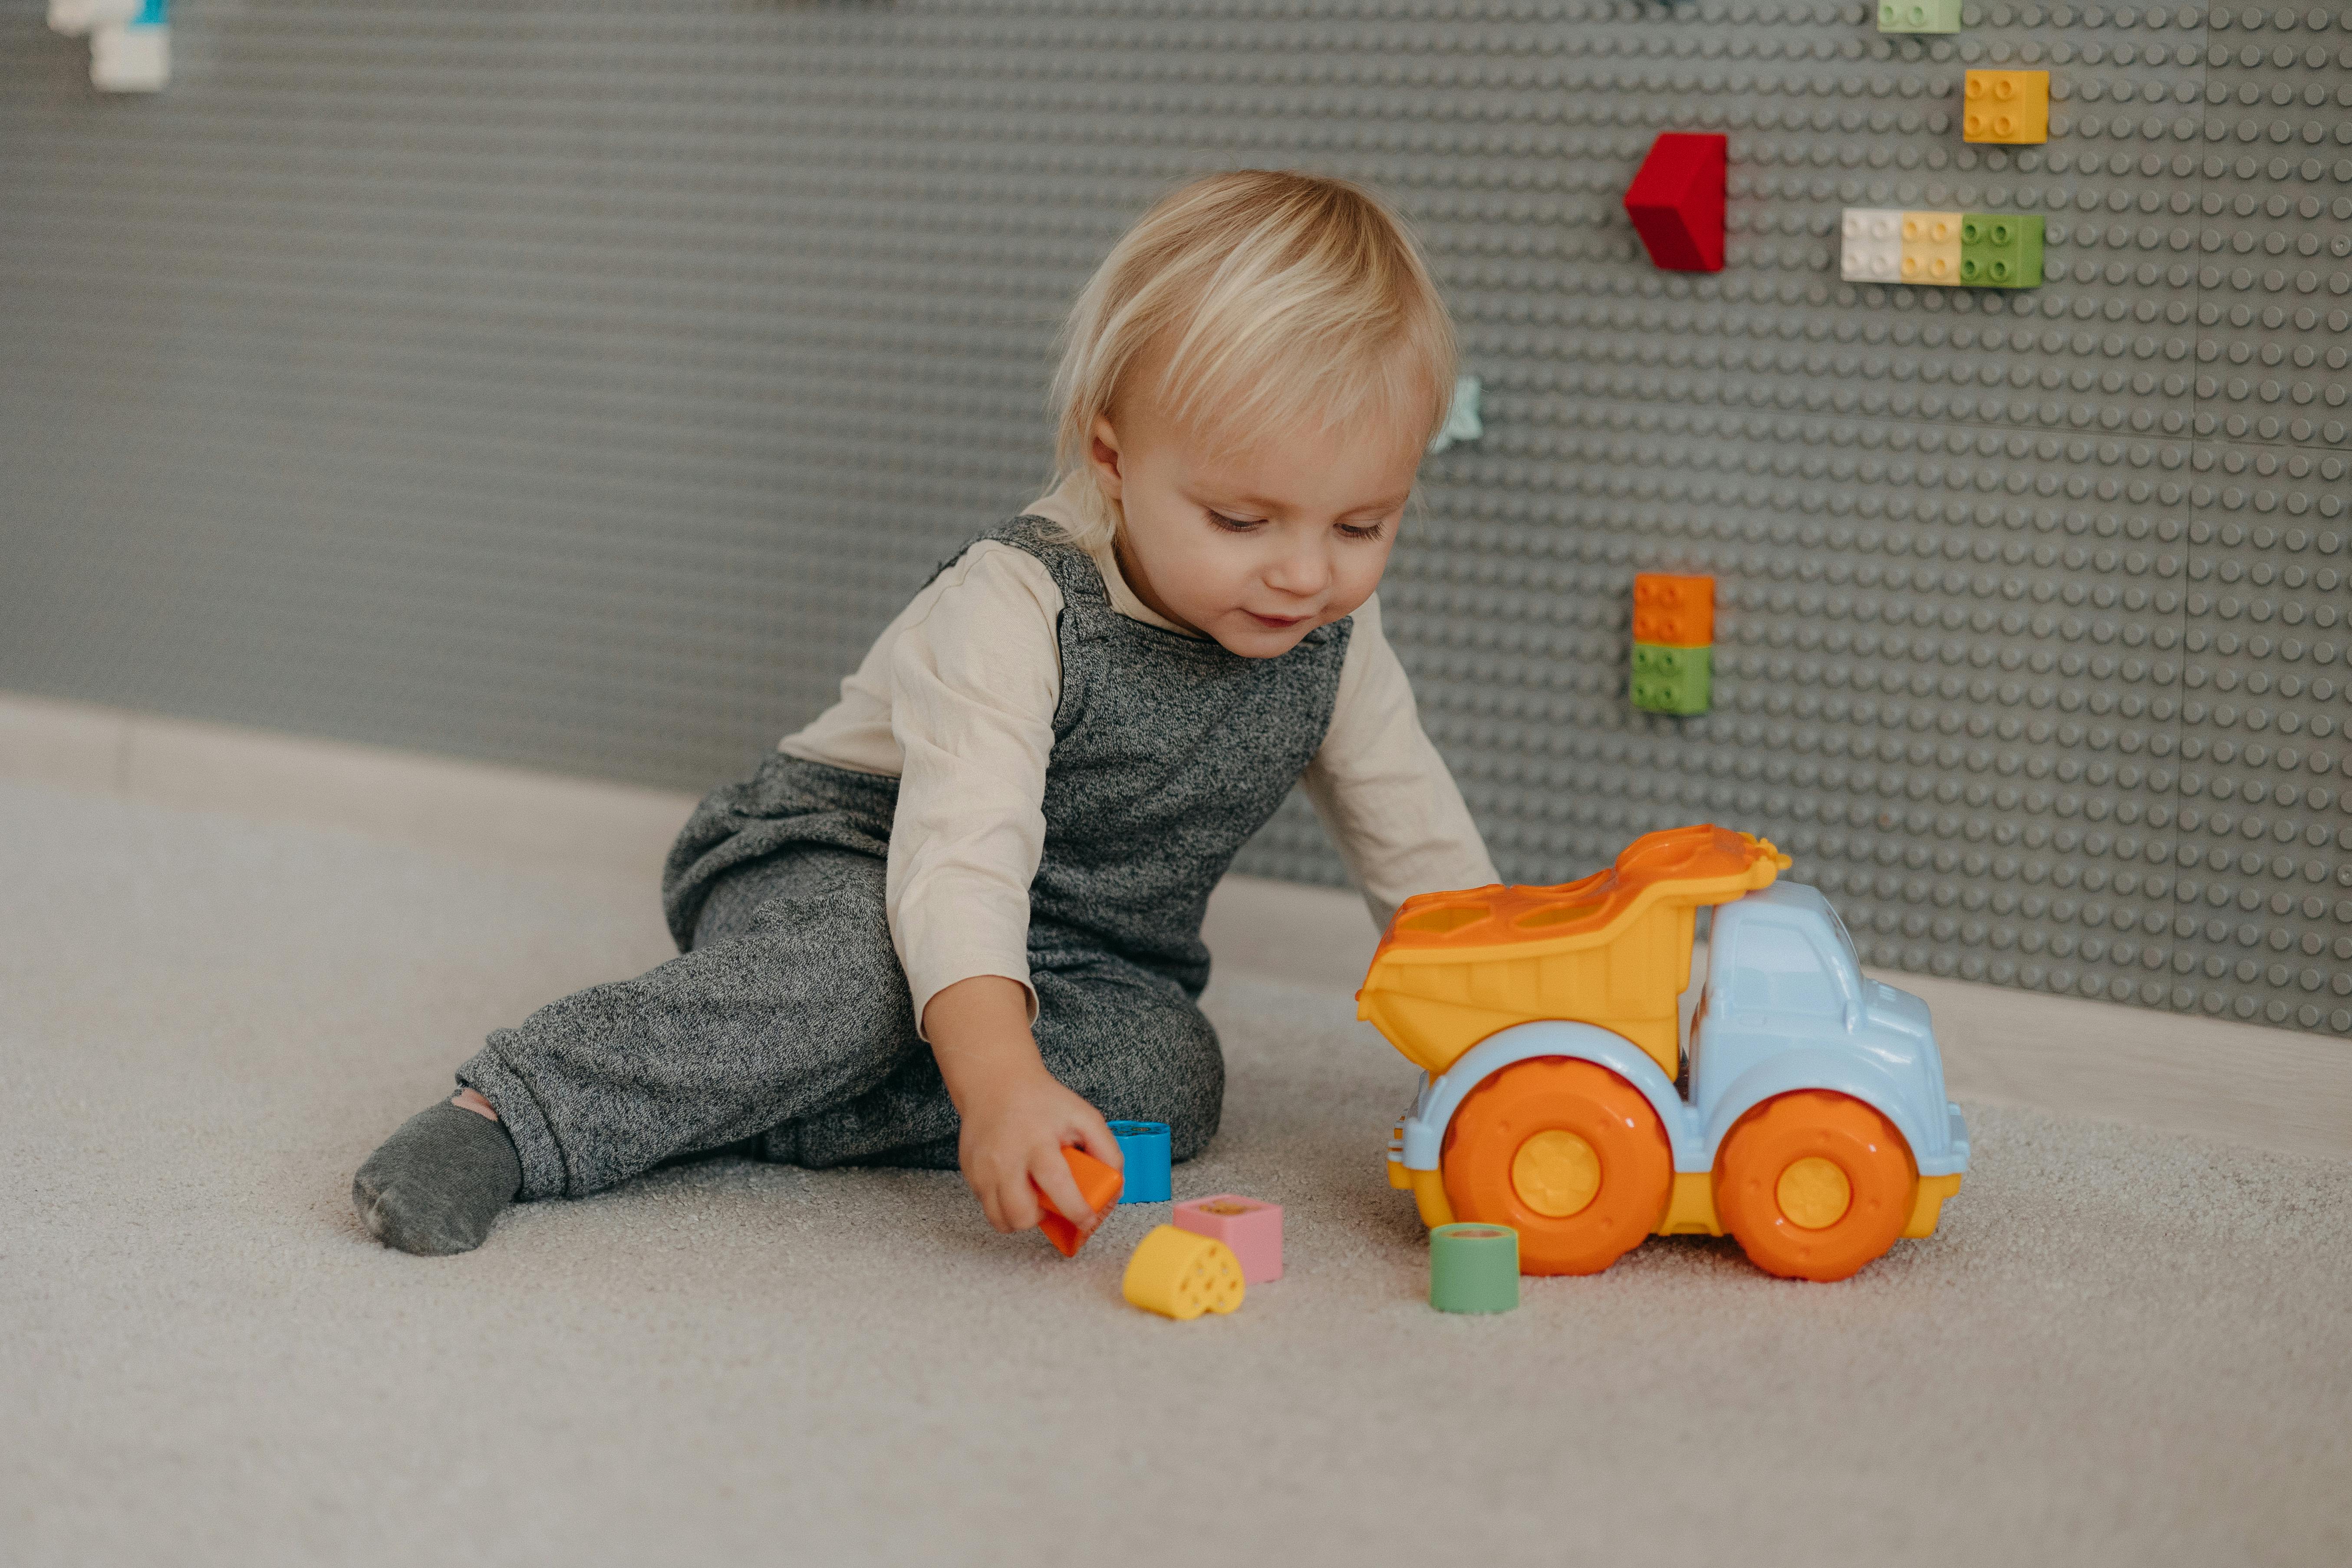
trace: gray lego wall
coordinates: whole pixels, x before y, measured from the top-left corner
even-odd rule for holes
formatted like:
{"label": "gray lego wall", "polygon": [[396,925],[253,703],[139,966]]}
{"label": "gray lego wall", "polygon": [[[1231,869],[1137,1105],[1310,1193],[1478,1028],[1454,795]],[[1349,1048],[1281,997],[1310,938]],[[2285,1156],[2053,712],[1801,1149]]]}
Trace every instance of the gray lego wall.
{"label": "gray lego wall", "polygon": [[[1708,818],[1769,834],[1829,893],[1878,963],[2306,1028],[2352,1031],[2352,520],[2347,517],[2352,291],[2352,13],[2321,6],[1969,5],[1956,37],[1882,37],[1859,1],[1325,0],[852,5],[180,0],[173,85],[152,100],[93,95],[81,47],[49,34],[33,0],[5,0],[0,25],[0,686],[700,789],[808,718],[937,557],[1037,490],[1049,336],[1089,266],[1166,182],[1219,165],[1298,164],[1377,183],[1423,226],[1486,391],[1486,437],[1428,463],[1427,513],[1401,544],[1384,603],[1427,717],[1511,878],[1552,881],[1592,868],[1644,829]],[[2046,215],[2048,282],[2020,293],[1840,283],[1836,221],[1843,205],[2015,210]],[[1669,127],[1730,134],[1730,259],[1715,277],[1652,270],[1618,203],[1649,140]],[[1715,712],[1686,721],[1636,714],[1625,702],[1629,580],[1638,567],[1711,571],[1720,581]],[[1959,78],[1969,64],[2049,68],[2054,117],[2046,148],[1963,146]],[[1336,861],[1297,802],[1248,852],[1249,870],[1336,881]]]}

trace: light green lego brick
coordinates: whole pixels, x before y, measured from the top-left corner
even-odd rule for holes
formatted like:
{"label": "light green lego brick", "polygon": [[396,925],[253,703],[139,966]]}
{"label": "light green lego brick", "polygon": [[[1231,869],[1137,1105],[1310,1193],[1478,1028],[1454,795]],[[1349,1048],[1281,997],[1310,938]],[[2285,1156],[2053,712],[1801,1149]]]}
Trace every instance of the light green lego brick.
{"label": "light green lego brick", "polygon": [[2044,220],[2041,215],[1965,213],[1962,217],[1959,283],[1967,287],[2035,288],[2042,284]]}
{"label": "light green lego brick", "polygon": [[1711,703],[1711,647],[1684,647],[1635,643],[1633,653],[1630,695],[1633,707],[1649,711],[1686,716],[1707,712]]}
{"label": "light green lego brick", "polygon": [[1953,34],[1961,28],[1960,0],[1883,0],[1878,6],[1878,30],[1885,33],[1926,34]]}

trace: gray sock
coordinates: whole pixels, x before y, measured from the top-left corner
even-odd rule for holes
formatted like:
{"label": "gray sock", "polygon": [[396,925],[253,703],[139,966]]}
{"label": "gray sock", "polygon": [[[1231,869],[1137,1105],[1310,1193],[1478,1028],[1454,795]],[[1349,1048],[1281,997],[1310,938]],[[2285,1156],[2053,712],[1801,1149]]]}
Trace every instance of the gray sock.
{"label": "gray sock", "polygon": [[445,1100],[412,1117],[367,1159],[353,1179],[353,1205],[369,1231],[389,1246],[416,1255],[441,1256],[469,1251],[486,1240],[499,1212],[511,1203],[521,1187],[521,1167],[512,1142],[502,1124]]}

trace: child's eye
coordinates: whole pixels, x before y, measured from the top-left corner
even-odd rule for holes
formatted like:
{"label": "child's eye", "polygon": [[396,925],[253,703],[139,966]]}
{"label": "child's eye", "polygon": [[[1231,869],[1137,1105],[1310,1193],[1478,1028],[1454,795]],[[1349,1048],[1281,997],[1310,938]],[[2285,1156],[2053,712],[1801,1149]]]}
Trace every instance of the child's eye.
{"label": "child's eye", "polygon": [[1207,515],[1214,526],[1229,531],[1246,531],[1261,525],[1264,520],[1244,520],[1227,516],[1210,510]]}
{"label": "child's eye", "polygon": [[1360,540],[1375,540],[1382,536],[1385,529],[1385,521],[1361,525],[1340,524],[1339,531],[1345,537]]}

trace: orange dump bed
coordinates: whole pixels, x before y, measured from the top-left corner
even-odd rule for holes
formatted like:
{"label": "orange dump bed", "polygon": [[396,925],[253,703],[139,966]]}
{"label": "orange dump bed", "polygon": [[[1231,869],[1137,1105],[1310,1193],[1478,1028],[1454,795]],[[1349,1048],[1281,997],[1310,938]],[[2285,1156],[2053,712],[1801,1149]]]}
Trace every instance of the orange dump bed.
{"label": "orange dump bed", "polygon": [[1769,886],[1790,863],[1769,841],[1706,824],[1644,835],[1626,848],[1609,870],[1556,887],[1492,887],[1414,896],[1399,908],[1381,941],[1359,998],[1360,1018],[1372,1023],[1409,1058],[1433,1075],[1444,1072],[1474,1044],[1502,1028],[1538,1018],[1588,1022],[1621,1034],[1644,1048],[1671,1077],[1678,1073],[1677,999],[1687,984],[1696,910]]}

